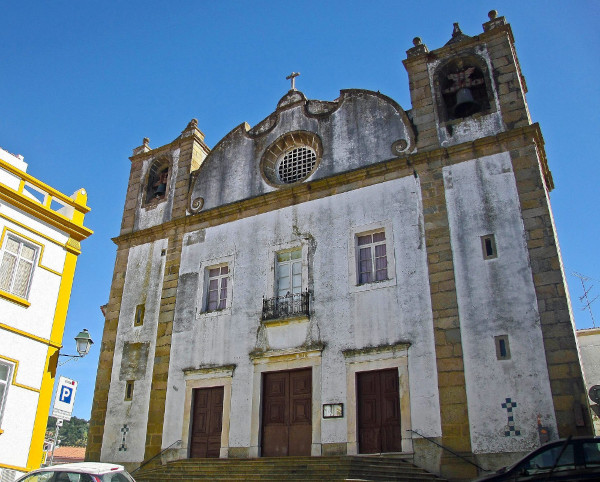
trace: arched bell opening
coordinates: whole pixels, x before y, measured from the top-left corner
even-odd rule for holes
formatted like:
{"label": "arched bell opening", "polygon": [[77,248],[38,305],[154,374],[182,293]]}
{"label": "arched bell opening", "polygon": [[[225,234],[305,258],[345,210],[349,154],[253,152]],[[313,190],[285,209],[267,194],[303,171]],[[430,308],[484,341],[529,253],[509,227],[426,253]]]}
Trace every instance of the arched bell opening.
{"label": "arched bell opening", "polygon": [[156,201],[157,202],[166,198],[168,187],[168,182],[170,167],[168,162],[163,160],[156,160],[151,165],[148,174],[148,179],[146,191],[146,198],[145,200],[146,204]]}
{"label": "arched bell opening", "polygon": [[472,56],[468,56],[449,61],[438,70],[437,83],[441,100],[441,113],[442,121],[449,121],[467,118],[478,113],[487,113],[490,109],[490,97],[489,80],[487,76],[487,69],[482,60]]}

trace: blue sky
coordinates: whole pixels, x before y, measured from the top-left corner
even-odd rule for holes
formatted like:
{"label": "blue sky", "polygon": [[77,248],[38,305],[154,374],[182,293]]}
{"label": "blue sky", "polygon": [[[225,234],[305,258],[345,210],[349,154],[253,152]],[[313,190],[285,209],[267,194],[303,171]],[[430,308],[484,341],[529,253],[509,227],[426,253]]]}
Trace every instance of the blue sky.
{"label": "blue sky", "polygon": [[[172,141],[194,117],[212,147],[229,131],[246,120],[252,126],[271,113],[290,85],[284,77],[294,70],[301,73],[296,86],[312,99],[334,100],[343,88],[377,89],[396,100],[407,110],[411,109],[407,76],[401,61],[416,35],[432,50],[443,45],[451,36],[453,22],[459,22],[465,35],[479,35],[489,10],[495,8],[512,24],[517,51],[529,91],[527,98],[533,120],[540,123],[546,142],[546,151],[556,186],[551,198],[578,329],[593,326],[589,314],[581,310],[582,283],[571,272],[585,273],[591,296],[600,295],[600,261],[595,244],[599,237],[598,193],[599,165],[595,145],[598,136],[600,59],[599,1],[420,1],[215,1],[35,2],[3,2],[0,33],[0,147],[25,156],[31,174],[67,194],[81,187],[88,189],[91,211],[85,222],[96,233],[83,243],[83,253],[79,258],[64,340],[64,353],[74,352],[73,336],[86,327],[96,342],[87,358],[60,366],[57,373],[80,381],[74,415],[89,419],[103,326],[100,308],[108,299],[116,249],[110,238],[118,235],[129,172],[131,150],[149,136],[153,148]],[[600,323],[600,299],[591,307]]]}

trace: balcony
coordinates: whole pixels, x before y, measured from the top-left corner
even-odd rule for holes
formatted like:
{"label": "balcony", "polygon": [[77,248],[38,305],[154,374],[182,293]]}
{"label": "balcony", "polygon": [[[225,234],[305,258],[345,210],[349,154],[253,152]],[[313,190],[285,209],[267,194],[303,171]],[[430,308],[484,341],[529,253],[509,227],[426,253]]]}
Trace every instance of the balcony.
{"label": "balcony", "polygon": [[285,296],[270,298],[263,298],[262,320],[264,321],[299,316],[309,316],[310,304],[310,294],[307,289],[305,292],[294,294],[289,293]]}
{"label": "balcony", "polygon": [[84,217],[91,209],[87,206],[87,192],[83,189],[79,189],[70,197],[66,195],[28,174],[3,158],[10,154],[0,149],[0,189],[0,201],[4,201],[13,206],[62,231],[66,232],[72,239],[65,247],[76,254],[80,253],[79,242],[91,235],[92,231],[83,225]]}

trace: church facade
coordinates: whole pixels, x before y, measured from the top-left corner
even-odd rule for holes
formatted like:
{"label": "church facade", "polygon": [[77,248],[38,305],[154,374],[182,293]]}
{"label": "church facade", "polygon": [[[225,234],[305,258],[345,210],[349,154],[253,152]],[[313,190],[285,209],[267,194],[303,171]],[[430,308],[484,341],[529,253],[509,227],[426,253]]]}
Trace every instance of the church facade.
{"label": "church facade", "polygon": [[136,466],[167,448],[163,457],[181,458],[400,453],[412,455],[416,464],[447,476],[473,474],[471,466],[436,443],[488,469],[502,464],[550,439],[591,431],[568,297],[549,201],[553,185],[539,125],[532,123],[525,98],[526,86],[515,52],[512,31],[504,18],[491,11],[482,33],[470,38],[456,25],[449,43],[431,52],[417,37],[405,60],[413,108],[406,111],[383,93],[344,89],[334,101],[309,100],[293,86],[269,116],[252,128],[243,122],[210,150],[194,119],[172,143],[151,149],[148,140],[134,150],[127,194],[105,324],[86,458]]}

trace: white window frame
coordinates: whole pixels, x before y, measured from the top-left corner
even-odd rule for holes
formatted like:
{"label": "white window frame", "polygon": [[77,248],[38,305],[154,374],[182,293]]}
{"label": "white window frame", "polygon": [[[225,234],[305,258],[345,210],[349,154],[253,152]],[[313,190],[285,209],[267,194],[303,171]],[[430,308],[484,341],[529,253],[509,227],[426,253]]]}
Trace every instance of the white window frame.
{"label": "white window frame", "polygon": [[[285,296],[288,294],[300,294],[305,290],[305,286],[302,282],[303,261],[302,258],[302,249],[299,245],[297,249],[285,250],[277,252],[275,256],[275,274],[276,278],[275,282],[276,288],[276,296],[279,297]],[[289,270],[289,288],[287,293],[282,293],[281,282],[280,267],[287,266]],[[295,286],[294,285],[297,280],[297,276],[294,276],[299,274],[300,287],[299,291],[294,291]],[[282,255],[284,256],[289,253],[291,258],[288,260],[280,261],[279,259]],[[298,264],[300,267],[300,273],[294,273],[295,269]],[[299,257],[292,258],[291,253],[299,253]]]}
{"label": "white window frame", "polygon": [[[15,253],[8,251],[6,247],[9,239],[19,243],[19,247],[15,264],[13,267],[10,277],[9,289],[2,289],[0,286],[0,290],[23,299],[28,299],[39,252],[38,246],[32,243],[27,241],[20,237],[6,231],[3,242],[0,259],[0,266],[7,252],[14,256]],[[16,268],[21,260],[31,265],[29,276],[27,282],[27,286],[25,295],[21,295],[14,292],[14,287]],[[23,246],[27,246],[34,251],[33,260],[28,260],[21,256]]]}
{"label": "white window frame", "polygon": [[[394,240],[391,220],[381,222],[358,226],[352,228],[348,242],[348,254],[349,290],[352,292],[357,292],[383,288],[396,285],[396,266],[394,250]],[[359,256],[360,250],[358,244],[358,237],[378,232],[385,232],[385,237],[387,268],[387,279],[379,281],[372,281],[360,284],[359,281]],[[373,246],[381,243],[373,243],[367,246]]]}
{"label": "white window frame", "polygon": [[[229,265],[226,263],[215,266],[207,267],[205,270],[206,284],[205,293],[205,300],[204,309],[206,312],[219,311],[226,309],[229,294],[228,289],[230,276]],[[211,297],[211,293],[216,292],[216,307],[210,309]],[[216,281],[216,289],[212,289],[211,282]],[[218,271],[218,273],[210,274],[214,271]],[[224,299],[222,296],[224,290],[225,294]],[[225,287],[223,287],[223,283],[225,283]]]}
{"label": "white window frame", "polygon": [[13,373],[14,368],[14,364],[10,363],[3,359],[0,359],[0,365],[4,365],[4,366],[8,367],[8,371],[6,380],[0,379],[0,385],[4,385],[4,390],[2,395],[0,398],[0,428],[2,425],[3,415],[6,404],[7,397],[9,388],[11,384]]}
{"label": "white window frame", "polygon": [[302,283],[301,292],[305,292],[309,289],[308,266],[308,246],[305,240],[290,241],[292,242],[283,243],[273,246],[270,256],[271,261],[270,272],[271,274],[268,278],[267,282],[266,297],[278,297],[278,286],[277,255],[284,252],[301,249],[302,273]]}
{"label": "white window frame", "polygon": [[[197,311],[197,318],[206,317],[217,316],[231,313],[233,294],[234,264],[234,256],[232,255],[216,259],[207,260],[201,263],[200,270],[202,274],[198,293],[199,305]],[[228,271],[227,275],[228,280],[227,285],[227,292],[225,308],[208,311],[208,306],[209,284],[210,279],[209,274],[211,269],[220,268],[228,266]]]}

